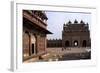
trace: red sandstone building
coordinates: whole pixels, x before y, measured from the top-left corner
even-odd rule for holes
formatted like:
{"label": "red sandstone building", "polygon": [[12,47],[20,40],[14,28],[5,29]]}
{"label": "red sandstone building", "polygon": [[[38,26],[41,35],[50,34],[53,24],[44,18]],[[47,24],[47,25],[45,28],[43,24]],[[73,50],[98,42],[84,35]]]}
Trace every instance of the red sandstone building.
{"label": "red sandstone building", "polygon": [[63,25],[62,38],[63,39],[53,39],[47,40],[47,46],[50,47],[91,47],[91,41],[90,36],[90,32],[88,22],[87,24],[81,20],[78,24],[78,22],[76,19],[73,24],[70,20],[68,23],[67,23]]}
{"label": "red sandstone building", "polygon": [[65,47],[90,47],[91,45],[90,34],[88,22],[86,25],[82,20],[78,23],[78,22],[76,19],[73,24],[70,20],[67,24],[64,24],[62,34],[62,46]]}
{"label": "red sandstone building", "polygon": [[45,52],[46,46],[46,36],[47,34],[51,34],[51,32],[47,30],[47,23],[46,22],[48,19],[44,11],[29,10],[23,10],[23,61],[24,61],[31,58],[35,56],[37,56]]}

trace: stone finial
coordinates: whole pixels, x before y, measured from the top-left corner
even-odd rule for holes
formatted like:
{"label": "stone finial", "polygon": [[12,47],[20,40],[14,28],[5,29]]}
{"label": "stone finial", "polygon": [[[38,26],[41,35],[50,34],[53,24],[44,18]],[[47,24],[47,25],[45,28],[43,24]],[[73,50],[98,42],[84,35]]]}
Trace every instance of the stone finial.
{"label": "stone finial", "polygon": [[88,27],[88,23],[87,24],[86,22],[85,27]]}
{"label": "stone finial", "polygon": [[75,19],[74,23],[78,23],[79,22]]}
{"label": "stone finial", "polygon": [[89,26],[88,22],[87,25],[86,23],[87,27]]}
{"label": "stone finial", "polygon": [[89,25],[88,22],[87,25]]}
{"label": "stone finial", "polygon": [[65,22],[64,25],[65,27]]}
{"label": "stone finial", "polygon": [[69,20],[68,23],[69,24],[73,23]]}
{"label": "stone finial", "polygon": [[84,24],[83,20],[81,20],[80,23],[83,24]]}

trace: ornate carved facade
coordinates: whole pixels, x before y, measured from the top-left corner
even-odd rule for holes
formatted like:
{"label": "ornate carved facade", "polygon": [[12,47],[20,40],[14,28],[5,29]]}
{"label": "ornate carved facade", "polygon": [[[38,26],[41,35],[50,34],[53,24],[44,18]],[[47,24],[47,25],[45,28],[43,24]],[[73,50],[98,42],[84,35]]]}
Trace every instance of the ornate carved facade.
{"label": "ornate carved facade", "polygon": [[28,59],[32,57],[40,54],[45,52],[46,46],[46,36],[47,34],[51,34],[51,32],[47,30],[47,23],[46,22],[48,18],[47,17],[45,13],[46,12],[41,11],[38,11],[34,10],[36,11],[32,10],[23,10],[23,61]]}

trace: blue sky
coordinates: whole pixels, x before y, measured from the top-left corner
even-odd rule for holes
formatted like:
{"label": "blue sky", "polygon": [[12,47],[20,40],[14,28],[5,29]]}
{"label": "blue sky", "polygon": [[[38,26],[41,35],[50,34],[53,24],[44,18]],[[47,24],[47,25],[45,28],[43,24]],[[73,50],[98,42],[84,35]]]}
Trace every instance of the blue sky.
{"label": "blue sky", "polygon": [[53,34],[51,34],[47,35],[47,38],[50,39],[60,39],[58,38],[62,39],[62,36],[63,24],[68,22],[69,20],[73,22],[71,23],[73,23],[75,19],[79,21],[79,23],[82,19],[85,23],[88,23],[89,24],[89,28],[90,28],[91,20],[91,14],[87,13],[77,13],[63,12],[57,12],[47,11],[46,14],[48,18],[47,23],[48,24],[47,29],[51,31]]}

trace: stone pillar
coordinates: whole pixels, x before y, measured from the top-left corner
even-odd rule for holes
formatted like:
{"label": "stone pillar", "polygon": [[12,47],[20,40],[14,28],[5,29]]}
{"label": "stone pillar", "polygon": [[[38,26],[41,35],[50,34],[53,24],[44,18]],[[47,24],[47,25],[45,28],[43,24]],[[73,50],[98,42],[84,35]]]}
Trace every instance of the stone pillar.
{"label": "stone pillar", "polygon": [[46,50],[47,46],[46,34],[45,36],[45,42],[44,47],[45,45],[44,50]]}
{"label": "stone pillar", "polygon": [[46,48],[46,38],[45,34],[39,34],[41,35],[37,35],[37,46],[38,52],[44,52]]}
{"label": "stone pillar", "polygon": [[31,47],[32,49],[31,44],[31,33],[29,33],[29,55],[30,57],[32,53],[31,50],[32,50]]}
{"label": "stone pillar", "polygon": [[39,35],[36,35],[36,37],[37,43],[36,41],[37,47],[36,45],[37,49],[36,47],[37,51],[38,54],[39,50]]}

